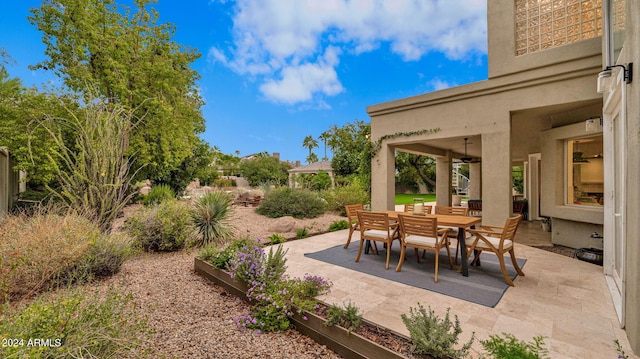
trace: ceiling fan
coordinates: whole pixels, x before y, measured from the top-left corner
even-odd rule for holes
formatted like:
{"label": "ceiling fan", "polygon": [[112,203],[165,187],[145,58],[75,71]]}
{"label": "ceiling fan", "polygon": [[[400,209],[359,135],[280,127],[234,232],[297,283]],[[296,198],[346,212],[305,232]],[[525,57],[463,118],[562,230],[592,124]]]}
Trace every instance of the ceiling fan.
{"label": "ceiling fan", "polygon": [[460,158],[461,162],[466,163],[478,163],[482,161],[478,160],[474,160],[474,158],[467,155],[467,146],[468,138],[464,138],[464,144],[465,148],[464,152],[464,156]]}

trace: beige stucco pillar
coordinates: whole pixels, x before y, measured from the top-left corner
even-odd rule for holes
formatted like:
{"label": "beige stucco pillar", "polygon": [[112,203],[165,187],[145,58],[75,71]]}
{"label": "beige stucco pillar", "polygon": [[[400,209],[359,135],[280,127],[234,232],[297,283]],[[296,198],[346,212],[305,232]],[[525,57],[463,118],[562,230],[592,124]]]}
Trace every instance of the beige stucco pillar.
{"label": "beige stucco pillar", "polygon": [[482,196],[483,200],[482,209],[483,225],[490,225],[503,226],[507,218],[511,215],[512,203],[511,169],[510,142],[510,134],[508,130],[504,132],[492,133],[482,135],[482,155],[481,170],[483,178],[482,183]]}
{"label": "beige stucco pillar", "polygon": [[394,148],[383,143],[377,155],[372,160],[371,167],[371,206],[373,210],[393,210],[395,206],[395,152]]}
{"label": "beige stucco pillar", "polygon": [[436,204],[440,206],[451,206],[452,177],[452,158],[450,153],[446,156],[442,156],[436,157]]}
{"label": "beige stucco pillar", "polygon": [[469,175],[470,183],[468,195],[470,199],[482,199],[481,190],[482,179],[481,172],[481,163],[469,163]]}

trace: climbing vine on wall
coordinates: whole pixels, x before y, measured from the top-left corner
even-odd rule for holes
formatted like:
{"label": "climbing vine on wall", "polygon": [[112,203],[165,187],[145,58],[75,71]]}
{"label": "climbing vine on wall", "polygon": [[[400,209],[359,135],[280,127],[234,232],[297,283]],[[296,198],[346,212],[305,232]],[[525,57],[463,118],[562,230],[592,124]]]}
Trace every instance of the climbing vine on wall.
{"label": "climbing vine on wall", "polygon": [[428,134],[434,134],[442,130],[439,128],[433,128],[429,129],[425,129],[416,131],[406,132],[398,132],[391,134],[384,135],[374,142],[371,143],[370,158],[375,157],[380,150],[383,141],[400,137],[408,137],[421,135]]}

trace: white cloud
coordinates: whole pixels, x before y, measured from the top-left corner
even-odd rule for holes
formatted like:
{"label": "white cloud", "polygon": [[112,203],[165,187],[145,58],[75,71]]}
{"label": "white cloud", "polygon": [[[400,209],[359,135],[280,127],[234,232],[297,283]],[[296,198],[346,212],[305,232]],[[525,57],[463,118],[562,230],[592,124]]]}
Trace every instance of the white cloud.
{"label": "white cloud", "polygon": [[457,86],[457,84],[448,82],[435,78],[428,82],[427,85],[429,87],[433,90],[431,91],[437,91]]}
{"label": "white cloud", "polygon": [[[406,61],[418,60],[428,52],[437,51],[454,60],[462,60],[480,53],[486,53],[486,0],[260,0],[237,0],[234,7],[233,46],[227,49],[211,48],[208,57],[227,66],[237,73],[255,76],[262,82],[261,90],[268,99],[289,104],[309,101],[318,95],[331,96],[343,91],[335,70],[340,52],[330,48],[338,48],[357,54],[374,50],[384,43],[389,44],[392,51]],[[326,56],[336,56],[332,60]]]}

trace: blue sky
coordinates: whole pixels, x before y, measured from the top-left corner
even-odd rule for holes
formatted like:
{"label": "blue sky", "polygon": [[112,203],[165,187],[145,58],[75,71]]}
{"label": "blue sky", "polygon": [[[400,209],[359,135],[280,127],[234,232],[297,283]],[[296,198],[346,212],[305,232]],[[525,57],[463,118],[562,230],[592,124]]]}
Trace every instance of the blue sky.
{"label": "blue sky", "polygon": [[[197,49],[203,56],[191,66],[202,76],[198,84],[206,105],[202,108],[207,128],[202,138],[225,153],[240,151],[242,156],[263,151],[280,153],[282,159],[303,162],[309,151],[301,147],[305,135],[317,136],[334,125],[341,126],[356,119],[369,122],[366,106],[487,79],[486,32],[486,0],[188,0],[160,0],[153,6],[159,11],[161,22],[171,22],[177,26],[175,42]],[[31,71],[26,67],[44,59],[44,46],[39,32],[28,23],[29,8],[39,6],[40,0],[3,1],[0,7],[0,48],[4,48],[16,62],[7,66],[10,76],[20,78],[26,86],[40,86],[55,79],[44,71]],[[324,152],[321,146],[314,151],[321,158]]]}

